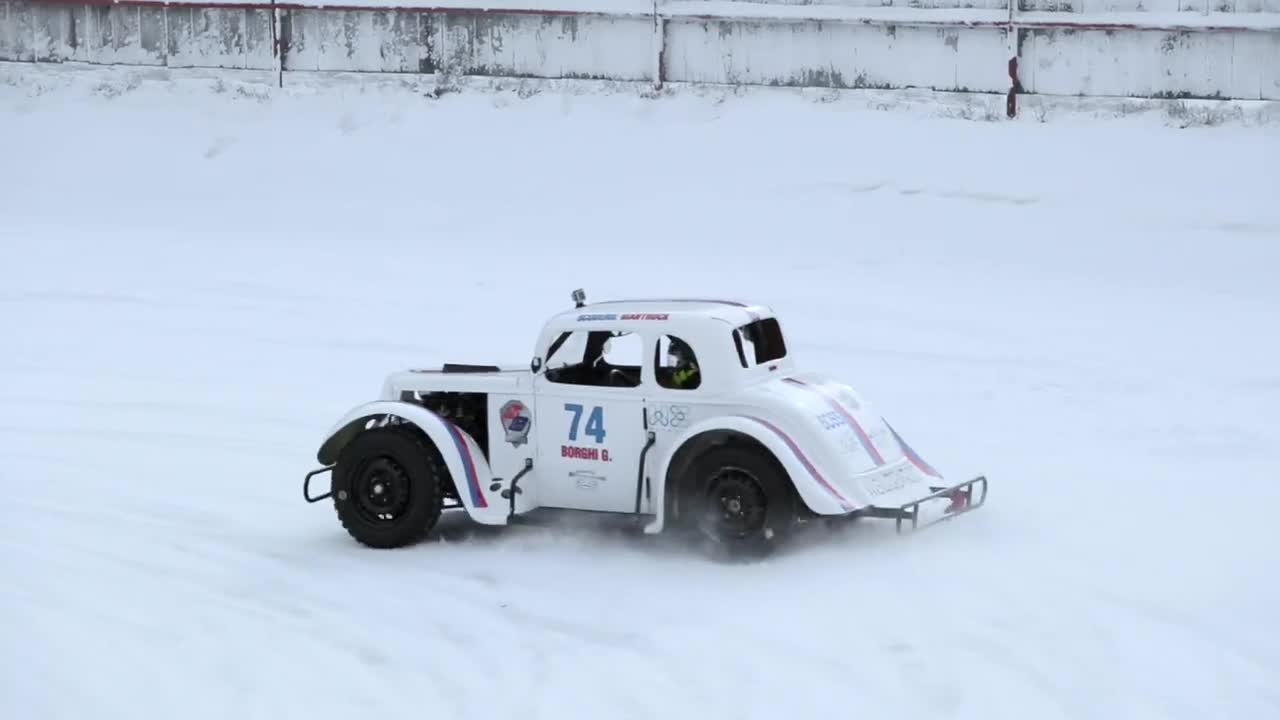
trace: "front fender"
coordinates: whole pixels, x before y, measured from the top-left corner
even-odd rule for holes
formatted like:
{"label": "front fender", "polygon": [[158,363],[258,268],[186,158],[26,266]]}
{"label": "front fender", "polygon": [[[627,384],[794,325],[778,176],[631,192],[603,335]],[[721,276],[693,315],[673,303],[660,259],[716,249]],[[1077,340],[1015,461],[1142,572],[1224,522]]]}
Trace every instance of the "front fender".
{"label": "front fender", "polygon": [[655,474],[658,480],[654,505],[656,510],[655,519],[645,529],[646,533],[661,533],[665,519],[667,481],[672,462],[684,447],[708,433],[729,431],[748,436],[766,448],[783,467],[801,499],[810,510],[819,515],[838,515],[850,513],[860,505],[846,493],[841,491],[834,480],[825,476],[815,465],[809,454],[802,449],[789,433],[775,423],[755,415],[742,414],[716,417],[695,424],[677,436],[658,464]]}
{"label": "front fender", "polygon": [[492,480],[492,472],[478,443],[467,433],[453,423],[426,408],[410,403],[383,400],[364,404],[350,410],[333,427],[317,452],[317,458],[322,465],[328,466],[336,463],[342,448],[361,432],[369,428],[373,421],[389,416],[395,416],[419,428],[435,445],[455,482],[461,503],[473,520],[486,524],[506,524],[508,511],[497,492],[489,493],[487,488]]}

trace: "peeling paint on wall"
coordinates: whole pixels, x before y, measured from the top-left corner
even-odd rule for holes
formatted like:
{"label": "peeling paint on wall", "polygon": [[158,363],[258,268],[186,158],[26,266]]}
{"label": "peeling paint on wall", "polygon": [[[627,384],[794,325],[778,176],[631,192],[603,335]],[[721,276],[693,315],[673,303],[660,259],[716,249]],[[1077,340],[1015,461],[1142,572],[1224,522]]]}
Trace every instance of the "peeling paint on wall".
{"label": "peeling paint on wall", "polygon": [[625,80],[653,80],[653,58],[657,52],[654,42],[652,20],[647,18],[613,18],[590,16],[551,18],[526,15],[479,15],[449,14],[446,52],[453,69],[461,74],[476,75],[553,78],[591,78]]}
{"label": "peeling paint on wall", "polygon": [[0,0],[0,59],[16,59],[13,48],[13,36],[16,29],[15,23],[10,18],[9,3]]}
{"label": "peeling paint on wall", "polygon": [[267,11],[243,9],[203,9],[184,7],[147,7],[114,5],[86,6],[45,5],[8,2],[0,9],[4,22],[0,30],[0,59],[53,62],[72,61],[109,64],[189,66],[270,69],[272,65],[269,19]]}
{"label": "peeling paint on wall", "polygon": [[287,49],[284,62],[286,70],[321,70],[448,73],[462,74],[543,77],[596,77],[629,80],[652,80],[651,59],[657,51],[653,46],[652,27],[649,19],[421,12],[388,10],[293,10],[283,28]]}

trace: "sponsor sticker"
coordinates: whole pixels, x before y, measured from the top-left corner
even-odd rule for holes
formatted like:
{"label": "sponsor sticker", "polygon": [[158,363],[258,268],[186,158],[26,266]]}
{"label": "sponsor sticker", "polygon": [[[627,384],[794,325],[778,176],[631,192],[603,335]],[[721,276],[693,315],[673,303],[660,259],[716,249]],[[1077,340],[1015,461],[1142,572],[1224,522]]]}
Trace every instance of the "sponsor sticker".
{"label": "sponsor sticker", "polygon": [[505,432],[505,441],[516,447],[527,442],[532,420],[531,414],[526,406],[518,400],[510,400],[501,407],[500,414],[500,419]]}
{"label": "sponsor sticker", "polygon": [[843,414],[837,411],[829,411],[818,414],[816,418],[823,428],[828,431],[848,425],[847,421]]}
{"label": "sponsor sticker", "polygon": [[869,493],[873,496],[881,496],[921,482],[921,478],[908,467],[903,466],[865,479],[865,485]]}
{"label": "sponsor sticker", "polygon": [[690,408],[686,405],[668,404],[670,405],[658,405],[647,410],[649,426],[657,430],[677,430],[690,425]]}
{"label": "sponsor sticker", "polygon": [[588,470],[577,470],[569,473],[569,477],[573,480],[579,489],[592,490],[596,489],[600,483],[606,480],[604,476]]}
{"label": "sponsor sticker", "polygon": [[577,315],[576,320],[579,322],[623,320],[624,321],[665,321],[670,319],[670,313],[625,313],[620,315],[616,313],[586,313]]}

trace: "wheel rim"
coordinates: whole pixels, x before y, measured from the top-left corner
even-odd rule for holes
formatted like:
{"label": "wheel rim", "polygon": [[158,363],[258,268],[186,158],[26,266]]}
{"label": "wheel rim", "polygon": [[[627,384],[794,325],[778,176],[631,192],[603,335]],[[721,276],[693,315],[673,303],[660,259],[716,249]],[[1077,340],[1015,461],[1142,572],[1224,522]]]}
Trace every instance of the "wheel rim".
{"label": "wheel rim", "polygon": [[704,516],[704,527],[716,538],[741,538],[761,529],[765,526],[767,507],[767,496],[757,478],[746,470],[734,467],[726,467],[717,471],[710,480],[706,497],[706,512]]}
{"label": "wheel rim", "polygon": [[352,490],[360,516],[368,522],[377,524],[394,522],[403,514],[409,503],[410,489],[409,475],[401,465],[389,457],[379,457],[363,464],[356,472]]}

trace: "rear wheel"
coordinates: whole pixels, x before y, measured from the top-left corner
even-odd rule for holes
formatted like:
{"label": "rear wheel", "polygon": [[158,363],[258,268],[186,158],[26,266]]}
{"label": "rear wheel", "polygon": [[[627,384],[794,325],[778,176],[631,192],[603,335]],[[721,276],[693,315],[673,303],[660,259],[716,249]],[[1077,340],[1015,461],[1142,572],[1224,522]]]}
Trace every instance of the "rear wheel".
{"label": "rear wheel", "polygon": [[354,539],[370,547],[391,548],[406,545],[422,537],[434,526],[441,512],[443,499],[443,484],[430,458],[435,449],[425,438],[410,430],[394,426],[365,431],[358,435],[342,449],[332,475],[332,494],[336,512],[343,526]]}
{"label": "rear wheel", "polygon": [[750,447],[725,446],[710,450],[694,463],[690,496],[692,516],[688,518],[714,550],[735,555],[757,555],[770,552],[790,534],[796,523],[796,495],[785,472],[766,451]]}

